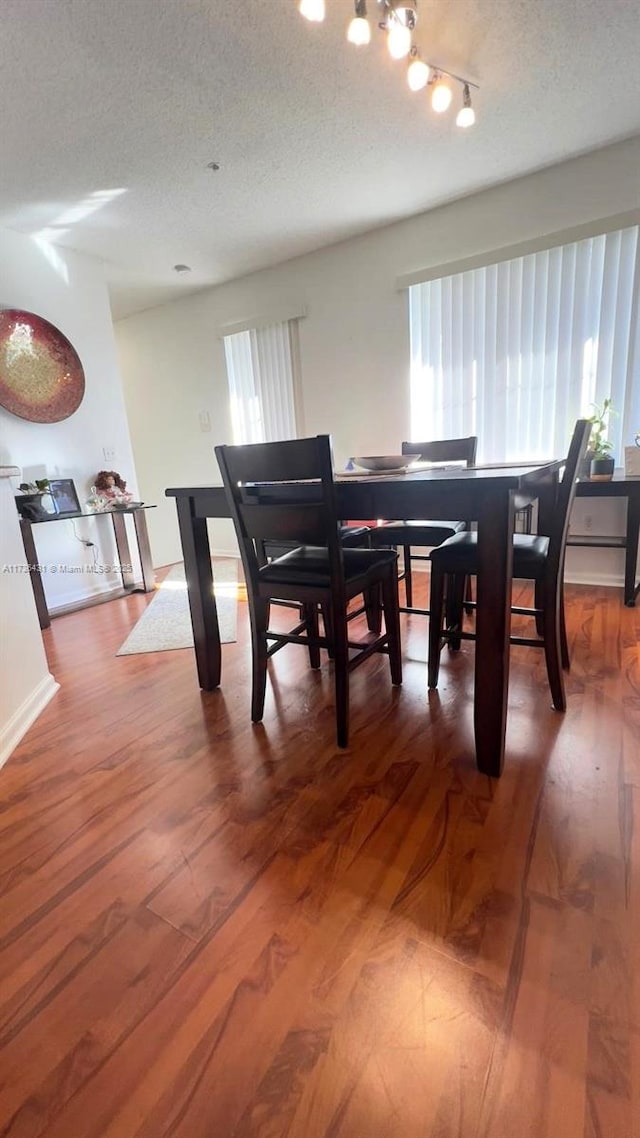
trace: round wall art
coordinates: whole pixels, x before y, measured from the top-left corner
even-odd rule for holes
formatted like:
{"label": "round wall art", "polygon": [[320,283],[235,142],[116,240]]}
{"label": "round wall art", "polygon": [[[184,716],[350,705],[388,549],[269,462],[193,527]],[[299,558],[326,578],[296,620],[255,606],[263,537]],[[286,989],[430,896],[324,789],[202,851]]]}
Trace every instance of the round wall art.
{"label": "round wall art", "polygon": [[84,397],[85,381],[82,365],[78,355],[71,343],[54,325],[34,313],[12,309],[1,309],[0,314],[0,406],[19,417],[33,422],[52,423],[66,419],[76,411]]}

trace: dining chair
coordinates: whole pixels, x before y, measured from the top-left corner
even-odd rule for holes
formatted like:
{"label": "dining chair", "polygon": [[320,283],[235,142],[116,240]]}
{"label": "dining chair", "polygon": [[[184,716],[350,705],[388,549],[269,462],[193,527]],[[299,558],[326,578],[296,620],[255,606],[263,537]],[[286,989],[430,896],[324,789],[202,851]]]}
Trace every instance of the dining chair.
{"label": "dining chair", "polygon": [[[534,581],[534,607],[512,606],[511,612],[535,618],[538,635],[535,639],[511,635],[510,643],[544,648],[547,672],[554,708],[563,711],[567,708],[563,671],[569,664],[564,616],[563,577],[569,517],[576,490],[577,473],[589,441],[591,426],[588,420],[577,420],[557,492],[553,519],[548,536],[515,532],[513,539],[513,578]],[[442,644],[448,641],[455,650],[463,639],[476,639],[474,634],[463,631],[462,581],[478,572],[477,533],[465,532],[453,536],[431,552],[431,612],[428,655],[428,687],[437,687]],[[455,614],[452,626],[442,629],[445,585],[447,576],[449,580],[448,592],[458,601],[452,606]]]}
{"label": "dining chair", "polygon": [[[406,604],[400,611],[428,615],[430,610],[413,607],[412,561],[430,561],[429,555],[413,553],[412,547],[436,547],[454,535],[469,529],[466,521],[409,521],[386,521],[370,533],[371,547],[378,548],[386,545],[403,548],[403,567],[399,579],[404,580]],[[402,442],[402,454],[415,456],[429,462],[464,462],[467,467],[474,465],[478,441],[476,436],[462,438],[435,440],[427,442]]]}
{"label": "dining chair", "polygon": [[[397,571],[397,553],[391,549],[345,548],[340,539],[329,435],[261,444],[216,447],[216,454],[237,536],[246,578],[252,641],[252,683],[251,720],[261,722],[264,708],[268,659],[287,643],[303,644],[308,648],[311,668],[320,668],[320,648],[326,648],[333,656],[338,747],[347,747],[349,734],[349,673],[375,652],[387,652],[393,685],[402,683]],[[349,601],[368,590],[381,596],[385,631],[369,635],[364,642],[349,640],[347,612]],[[278,600],[301,604],[301,622],[288,633],[269,629],[270,604]],[[266,562],[257,554],[260,546],[288,542],[289,551]],[[324,612],[324,636],[319,632],[319,607]]]}

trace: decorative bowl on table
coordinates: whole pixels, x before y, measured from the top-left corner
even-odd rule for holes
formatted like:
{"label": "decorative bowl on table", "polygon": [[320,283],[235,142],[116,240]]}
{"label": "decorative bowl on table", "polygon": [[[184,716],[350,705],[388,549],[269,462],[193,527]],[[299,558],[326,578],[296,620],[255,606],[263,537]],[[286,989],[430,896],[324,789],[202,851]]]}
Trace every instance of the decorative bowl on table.
{"label": "decorative bowl on table", "polygon": [[418,456],[412,455],[391,455],[389,456],[367,456],[353,457],[352,461],[355,465],[364,470],[370,472],[399,472],[407,470],[411,464],[415,462]]}

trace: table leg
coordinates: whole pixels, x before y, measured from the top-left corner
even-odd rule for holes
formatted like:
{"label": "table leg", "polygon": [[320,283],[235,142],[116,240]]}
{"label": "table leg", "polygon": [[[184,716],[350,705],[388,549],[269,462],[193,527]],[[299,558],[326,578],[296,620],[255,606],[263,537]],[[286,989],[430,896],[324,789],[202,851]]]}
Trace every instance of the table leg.
{"label": "table leg", "polygon": [[504,761],[510,645],[510,618],[514,505],[511,494],[505,492],[501,499],[492,497],[478,519],[478,565],[476,627],[474,716],[477,766],[479,770],[494,777],[501,775]]}
{"label": "table leg", "polygon": [[28,519],[23,518],[19,521],[27,563],[29,567],[32,586],[40,628],[45,629],[50,627],[51,622],[39,568],[38,557],[34,541],[31,523]]}
{"label": "table leg", "polygon": [[141,566],[143,589],[145,593],[155,590],[155,579],[147,526],[146,513],[143,509],[133,512],[133,518]]}
{"label": "table leg", "polygon": [[135,583],[130,550],[126,528],[125,516],[114,509],[111,514],[116,544],[117,556],[124,589],[129,591],[133,590]]}
{"label": "table leg", "polygon": [[124,589],[128,591],[143,592],[147,593],[153,591],[155,587],[155,581],[145,513],[142,509],[132,513],[142,574],[142,587],[136,586],[126,526],[126,515],[113,510],[111,514],[114,530],[118,561]]}
{"label": "table leg", "polygon": [[221,670],[221,652],[219,628],[213,584],[213,576],[206,518],[195,517],[195,506],[192,498],[178,498],[176,502],[193,632],[199,684],[203,690],[212,690],[220,684]]}
{"label": "table leg", "polygon": [[640,494],[628,494],[627,504],[626,543],[624,595],[624,602],[626,606],[633,607],[640,587],[636,587],[636,575],[640,528]]}

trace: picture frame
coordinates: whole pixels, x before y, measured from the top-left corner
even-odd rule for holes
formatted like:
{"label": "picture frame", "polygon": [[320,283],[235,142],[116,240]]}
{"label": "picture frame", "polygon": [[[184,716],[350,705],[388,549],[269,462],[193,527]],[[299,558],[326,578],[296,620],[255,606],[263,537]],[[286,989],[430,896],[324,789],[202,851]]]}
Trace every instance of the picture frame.
{"label": "picture frame", "polygon": [[636,477],[640,476],[640,445],[637,444],[632,446],[627,446],[624,448],[625,460],[625,473],[626,477]]}
{"label": "picture frame", "polygon": [[72,479],[51,479],[49,482],[49,490],[56,515],[61,515],[81,512],[81,507],[74,483]]}

